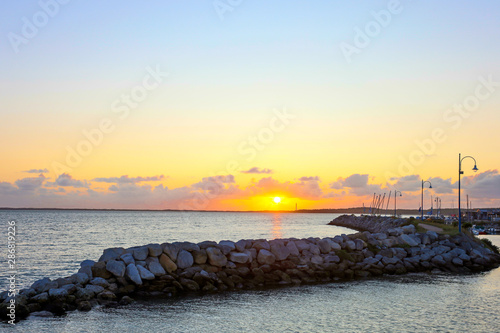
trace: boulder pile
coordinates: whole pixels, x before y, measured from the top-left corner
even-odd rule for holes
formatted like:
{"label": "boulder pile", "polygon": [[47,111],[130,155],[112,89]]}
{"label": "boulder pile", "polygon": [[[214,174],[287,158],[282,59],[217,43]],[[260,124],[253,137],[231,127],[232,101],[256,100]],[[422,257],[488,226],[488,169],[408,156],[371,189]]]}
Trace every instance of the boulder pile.
{"label": "boulder pile", "polygon": [[[25,318],[29,315],[42,317],[60,315],[72,310],[88,311],[95,306],[116,306],[129,304],[135,298],[170,297],[187,293],[207,293],[272,286],[295,285],[325,282],[390,274],[402,274],[410,272],[447,272],[460,273],[486,270],[499,266],[500,255],[494,253],[477,240],[463,234],[455,236],[439,235],[434,232],[416,233],[414,225],[389,228],[382,232],[363,232],[326,238],[290,239],[222,241],[218,242],[206,241],[200,243],[180,242],[147,245],[138,247],[105,249],[98,261],[85,260],[78,272],[70,276],[53,280],[46,278],[36,281],[30,288],[22,290],[15,298],[17,318]],[[0,294],[0,317],[5,320],[9,298],[6,292]]]}

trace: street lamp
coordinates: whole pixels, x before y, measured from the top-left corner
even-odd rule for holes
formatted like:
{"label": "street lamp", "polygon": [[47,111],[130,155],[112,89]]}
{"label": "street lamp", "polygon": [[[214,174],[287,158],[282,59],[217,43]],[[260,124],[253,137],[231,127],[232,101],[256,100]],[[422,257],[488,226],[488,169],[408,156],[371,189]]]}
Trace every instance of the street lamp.
{"label": "street lamp", "polygon": [[396,190],[395,193],[394,201],[395,199],[394,208],[394,216],[397,217],[396,201],[398,193],[399,193],[399,196],[403,196],[402,195],[401,191]]}
{"label": "street lamp", "polygon": [[471,169],[475,172],[478,172],[477,163],[474,157],[470,156],[466,156],[462,158],[461,159],[461,155],[459,152],[459,167],[458,186],[458,200],[459,220],[459,232],[461,232],[461,203],[460,199],[461,185],[461,176],[463,172],[461,168],[462,161],[467,158],[469,158],[473,159],[475,163],[473,169]]}
{"label": "street lamp", "polygon": [[425,183],[429,183],[429,189],[432,189],[432,185],[430,181],[423,181],[422,179],[421,194],[421,221],[423,221],[424,210],[423,201],[423,195],[424,185]]}

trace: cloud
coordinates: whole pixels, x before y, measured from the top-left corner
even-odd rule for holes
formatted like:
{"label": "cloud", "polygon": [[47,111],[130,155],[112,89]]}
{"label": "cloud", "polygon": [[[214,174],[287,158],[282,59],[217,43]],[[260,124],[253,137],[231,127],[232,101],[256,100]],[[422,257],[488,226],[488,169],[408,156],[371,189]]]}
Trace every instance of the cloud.
{"label": "cloud", "polygon": [[241,171],[241,173],[248,174],[270,174],[274,172],[270,169],[261,169],[257,167],[253,167],[248,170],[244,171]]}
{"label": "cloud", "polygon": [[500,175],[498,170],[489,170],[482,173],[478,174],[474,176],[462,177],[462,189],[468,193],[472,198],[476,198],[485,199],[491,198],[500,199]]}
{"label": "cloud", "polygon": [[314,181],[318,181],[320,180],[318,176],[313,176],[315,177],[302,177],[298,179],[299,181],[304,182]]}
{"label": "cloud", "polygon": [[90,182],[89,184],[86,180],[84,181],[73,179],[71,175],[64,173],[59,176],[58,177],[55,182],[51,183],[47,183],[47,186],[54,186],[69,187],[82,188],[86,188],[90,187]]}
{"label": "cloud", "polygon": [[98,178],[94,178],[93,181],[98,182],[112,183],[121,184],[133,184],[142,182],[153,181],[159,181],[165,178],[164,175],[155,176],[151,177],[135,177],[131,178],[127,175],[124,175],[120,177]]}
{"label": "cloud", "polygon": [[0,182],[0,193],[5,194],[12,194],[18,189],[10,183],[6,182]]}
{"label": "cloud", "polygon": [[[452,179],[451,178],[445,179],[438,177],[432,177],[428,180],[431,182],[433,191],[438,194],[452,194],[454,190],[455,186],[456,183],[452,183]],[[420,187],[421,189],[421,185],[420,183]]]}
{"label": "cloud", "polygon": [[404,177],[396,178],[391,178],[391,182],[392,181],[396,180],[396,183],[392,184],[391,186],[400,191],[406,191],[410,192],[414,191],[421,190],[421,177],[418,175],[409,175]]}
{"label": "cloud", "polygon": [[30,177],[17,180],[15,183],[20,190],[25,191],[33,191],[41,187],[46,179],[44,175],[42,174],[41,174],[37,177]]}
{"label": "cloud", "polygon": [[49,171],[49,170],[45,168],[46,169],[32,169],[24,171],[22,172],[29,173],[34,173],[39,174],[48,173]]}
{"label": "cloud", "polygon": [[359,196],[364,196],[383,191],[382,186],[378,184],[368,184],[369,176],[368,174],[354,174],[346,178],[338,178],[336,182],[330,184],[330,188],[338,190],[345,189],[349,189],[348,194]]}

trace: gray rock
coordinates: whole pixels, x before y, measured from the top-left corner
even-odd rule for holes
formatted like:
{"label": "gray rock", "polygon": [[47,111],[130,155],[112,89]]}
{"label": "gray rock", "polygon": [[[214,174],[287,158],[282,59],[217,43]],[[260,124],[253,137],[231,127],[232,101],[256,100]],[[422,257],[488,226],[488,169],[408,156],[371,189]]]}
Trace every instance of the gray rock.
{"label": "gray rock", "polygon": [[447,252],[451,250],[451,248],[443,245],[440,245],[435,247],[434,246],[433,250],[436,255],[439,255]]}
{"label": "gray rock", "polygon": [[471,259],[469,255],[465,254],[461,254],[459,257],[459,259],[461,259],[463,261],[470,261]]}
{"label": "gray rock", "polygon": [[212,241],[205,241],[198,243],[198,247],[199,245],[200,249],[207,249],[209,247],[214,247],[218,248],[219,246],[216,242]]}
{"label": "gray rock", "polygon": [[324,260],[322,259],[324,258],[319,255],[314,255],[311,259],[311,263],[313,263],[319,265],[323,264]]}
{"label": "gray rock", "polygon": [[441,255],[437,255],[431,259],[431,263],[437,266],[445,266],[446,264],[445,260],[444,259]]}
{"label": "gray rock", "polygon": [[236,250],[236,246],[234,242],[226,240],[224,240],[219,242],[219,245],[224,246],[228,246],[231,250],[232,251]]}
{"label": "gray rock", "polygon": [[116,259],[120,257],[126,251],[122,248],[108,248],[110,249],[105,249],[103,252],[103,254],[99,259],[98,261],[102,261],[107,262],[107,261]]}
{"label": "gray rock", "polygon": [[126,268],[126,274],[129,279],[137,285],[142,285],[142,280],[139,273],[137,266],[134,264],[128,264]]}
{"label": "gray rock", "polygon": [[82,273],[86,274],[89,278],[92,278],[93,275],[92,270],[92,266],[85,266],[81,267],[78,271],[78,273]]}
{"label": "gray rock", "polygon": [[319,248],[316,244],[310,243],[309,246],[309,250],[312,254],[317,255],[319,255],[321,252]]}
{"label": "gray rock", "polygon": [[179,248],[180,250],[184,250],[190,252],[197,251],[201,250],[200,249],[199,245],[189,242],[176,242],[173,244],[176,244]]}
{"label": "gray rock", "polygon": [[142,261],[146,260],[149,254],[149,250],[147,246],[140,246],[142,247],[133,248],[133,253],[132,253],[135,260]]}
{"label": "gray rock", "polygon": [[176,244],[165,243],[164,245],[163,243],[163,252],[170,257],[171,260],[175,262],[177,259],[179,248]]}
{"label": "gray rock", "polygon": [[48,302],[49,298],[49,296],[47,292],[42,292],[44,293],[41,293],[32,297],[31,296],[31,301],[32,300],[39,303],[43,303]]}
{"label": "gray rock", "polygon": [[153,257],[157,257],[161,255],[163,253],[163,249],[161,245],[157,244],[150,244],[147,246],[149,251],[149,256]]}
{"label": "gray rock", "polygon": [[124,262],[115,260],[111,260],[107,262],[106,267],[107,270],[117,277],[122,277],[124,276],[126,267]]}
{"label": "gray rock", "polygon": [[155,279],[155,275],[147,269],[144,267],[140,266],[136,266],[138,270],[140,276],[142,280],[153,280]]}
{"label": "gray rock", "polygon": [[194,259],[191,253],[183,249],[181,250],[180,250],[177,256],[177,260],[176,263],[178,267],[182,269],[187,268],[192,266],[194,262]]}
{"label": "gray rock", "polygon": [[247,255],[249,254],[234,252],[230,252],[229,259],[231,261],[235,263],[240,263],[242,264],[247,263],[251,261],[249,256]]}
{"label": "gray rock", "polygon": [[456,257],[452,259],[452,263],[457,266],[463,266],[463,262],[460,258]]}
{"label": "gray rock", "polygon": [[226,256],[223,255],[220,249],[212,247],[210,247],[206,249],[207,254],[209,263],[214,266],[221,267],[225,266],[227,264],[227,260]]}
{"label": "gray rock", "polygon": [[291,255],[298,256],[300,255],[300,253],[294,241],[290,240],[286,245],[286,246],[289,251]]}
{"label": "gray rock", "polygon": [[81,265],[79,266],[83,267],[88,266],[92,267],[95,263],[95,261],[91,260],[85,260],[79,264]]}
{"label": "gray rock", "polygon": [[67,299],[65,298],[69,295],[67,290],[63,288],[58,288],[56,289],[50,289],[48,292],[49,297],[53,299],[62,300]]}
{"label": "gray rock", "polygon": [[354,241],[350,240],[346,242],[345,241],[345,246],[347,250],[352,251],[356,250],[356,245]]}
{"label": "gray rock", "polygon": [[430,231],[430,230],[425,233],[430,237],[431,243],[436,241],[439,237],[439,236],[436,232],[432,231]]}
{"label": "gray rock", "polygon": [[431,240],[430,236],[426,233],[421,235],[421,243],[425,245],[427,245],[431,244]]}
{"label": "gray rock", "polygon": [[409,224],[411,225],[408,225],[401,227],[402,231],[404,232],[402,233],[409,234],[414,234],[416,231],[416,229],[414,225],[413,224]]}
{"label": "gray rock", "polygon": [[382,263],[387,266],[391,264],[394,265],[401,262],[399,258],[393,257],[391,258],[385,257],[382,259]]}
{"label": "gray rock", "polygon": [[77,283],[81,285],[84,285],[88,283],[90,279],[88,275],[84,273],[77,273],[73,275],[75,283]]}
{"label": "gray rock", "polygon": [[276,258],[274,254],[267,250],[263,249],[261,249],[258,254],[257,259],[258,263],[262,265],[266,265],[265,264],[269,265],[273,264],[276,260]]}
{"label": "gray rock", "polygon": [[258,251],[259,250],[264,249],[269,251],[270,249],[270,244],[265,240],[258,240],[254,242],[252,246],[254,248]]}
{"label": "gray rock", "polygon": [[162,276],[166,274],[166,272],[165,270],[159,262],[151,262],[148,264],[148,268],[151,273],[155,276]]}
{"label": "gray rock", "polygon": [[403,234],[399,236],[399,239],[400,243],[410,245],[408,246],[414,247],[419,245],[419,243],[414,239],[408,235],[407,234]]}
{"label": "gray rock", "polygon": [[54,317],[54,314],[52,312],[43,310],[45,311],[39,311],[30,313],[30,317],[47,318],[48,318]]}
{"label": "gray rock", "polygon": [[135,264],[135,260],[132,254],[133,253],[126,253],[122,255],[121,254],[120,259],[126,264],[124,265]]}
{"label": "gray rock", "polygon": [[356,246],[356,250],[361,251],[366,247],[366,245],[364,241],[360,239],[355,239],[354,241]]}
{"label": "gray rock", "polygon": [[304,240],[298,240],[294,242],[296,246],[299,251],[300,252],[305,251],[310,249],[310,244],[308,243]]}
{"label": "gray rock", "polygon": [[341,250],[341,246],[340,244],[336,242],[331,239],[327,239],[327,241],[329,241],[331,249],[331,250],[338,251],[336,250]]}
{"label": "gray rock", "polygon": [[236,250],[240,252],[243,252],[246,248],[247,250],[247,243],[249,243],[245,240],[239,240],[239,241],[235,243]]}
{"label": "gray rock", "polygon": [[276,244],[276,243],[272,245],[271,246],[270,252],[275,255],[277,261],[279,261],[286,260],[290,254],[290,250],[285,246],[282,244]]}
{"label": "gray rock", "polygon": [[50,289],[56,288],[58,287],[58,283],[56,281],[52,281],[48,278],[44,278],[39,280],[32,284],[30,288],[35,290],[36,292],[40,293],[48,291]]}
{"label": "gray rock", "polygon": [[201,249],[198,251],[193,251],[192,253],[194,261],[197,264],[205,264],[207,261],[208,257],[205,249]]}
{"label": "gray rock", "polygon": [[108,288],[110,284],[109,283],[106,279],[99,277],[92,279],[89,284],[96,285],[100,286],[104,288]]}
{"label": "gray rock", "polygon": [[330,252],[332,248],[331,247],[330,241],[326,239],[320,239],[317,244],[322,254],[326,254]]}
{"label": "gray rock", "polygon": [[324,262],[327,263],[338,263],[340,262],[340,258],[336,255],[327,255],[326,257],[325,255]]}

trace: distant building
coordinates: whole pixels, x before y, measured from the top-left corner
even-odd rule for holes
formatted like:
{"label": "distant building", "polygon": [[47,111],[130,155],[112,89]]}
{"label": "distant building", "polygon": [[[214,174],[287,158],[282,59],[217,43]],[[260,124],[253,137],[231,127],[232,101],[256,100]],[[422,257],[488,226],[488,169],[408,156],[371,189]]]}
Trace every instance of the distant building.
{"label": "distant building", "polygon": [[478,209],[478,210],[471,212],[472,218],[473,220],[488,221],[500,221],[500,209]]}

